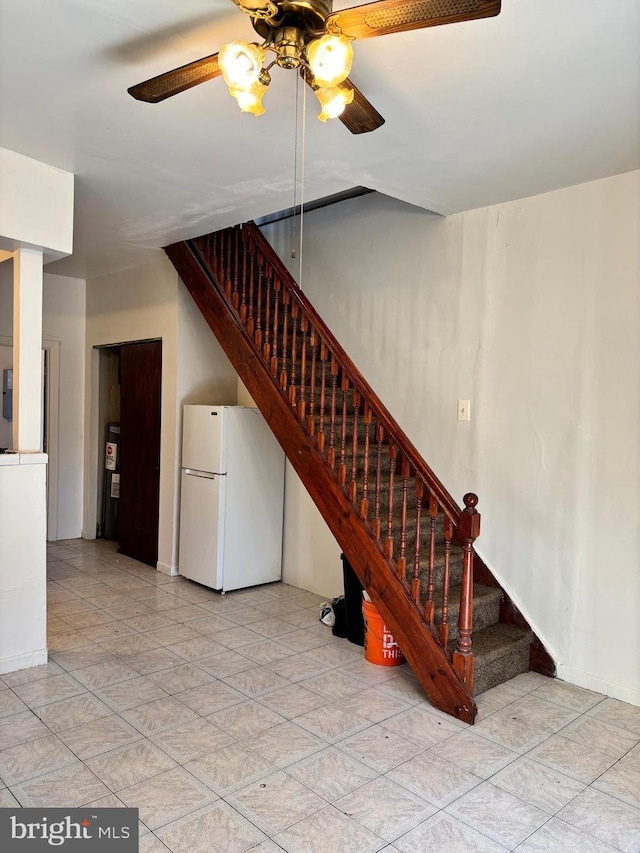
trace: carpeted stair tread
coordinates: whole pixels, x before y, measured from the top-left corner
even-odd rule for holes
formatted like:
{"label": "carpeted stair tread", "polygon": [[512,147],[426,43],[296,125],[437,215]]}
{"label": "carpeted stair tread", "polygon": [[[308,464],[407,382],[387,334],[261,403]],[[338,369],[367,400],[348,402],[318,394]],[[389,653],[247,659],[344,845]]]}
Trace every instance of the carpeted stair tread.
{"label": "carpeted stair tread", "polygon": [[[528,670],[532,633],[507,624],[500,623],[478,630],[474,630],[472,635],[473,651],[475,658],[474,695],[477,695]],[[449,651],[454,652],[456,643],[450,640]]]}

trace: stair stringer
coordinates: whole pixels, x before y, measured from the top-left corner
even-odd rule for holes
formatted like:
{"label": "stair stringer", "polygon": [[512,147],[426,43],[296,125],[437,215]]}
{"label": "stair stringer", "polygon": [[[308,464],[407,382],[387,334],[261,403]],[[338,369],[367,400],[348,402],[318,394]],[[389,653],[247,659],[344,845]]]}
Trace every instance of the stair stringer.
{"label": "stair stringer", "polygon": [[473,723],[477,708],[471,695],[455,670],[434,629],[428,624],[377,544],[366,523],[354,512],[335,475],[309,437],[287,399],[265,366],[255,343],[228,308],[210,271],[205,270],[187,243],[176,243],[164,249],[200,311],[254,400],[327,524],[397,641],[426,694],[435,707],[468,723]]}

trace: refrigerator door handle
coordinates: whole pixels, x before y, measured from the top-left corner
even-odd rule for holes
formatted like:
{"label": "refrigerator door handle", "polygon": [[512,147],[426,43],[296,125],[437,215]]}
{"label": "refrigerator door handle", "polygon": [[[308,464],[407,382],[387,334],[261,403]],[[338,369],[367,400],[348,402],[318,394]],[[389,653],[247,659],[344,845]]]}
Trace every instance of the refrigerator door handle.
{"label": "refrigerator door handle", "polygon": [[200,477],[201,478],[214,479],[219,475],[215,473],[195,470],[195,469],[186,468],[184,471],[185,475],[190,476]]}

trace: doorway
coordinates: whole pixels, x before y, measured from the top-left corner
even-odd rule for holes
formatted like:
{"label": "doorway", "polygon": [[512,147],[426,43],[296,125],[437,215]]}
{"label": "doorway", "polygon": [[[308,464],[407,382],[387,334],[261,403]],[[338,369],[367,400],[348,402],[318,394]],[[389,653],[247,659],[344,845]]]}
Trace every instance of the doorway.
{"label": "doorway", "polygon": [[159,509],[162,345],[160,340],[152,340],[99,348],[99,428],[100,442],[97,493],[98,536],[115,539],[118,543],[120,552],[156,568],[158,556],[158,531]]}

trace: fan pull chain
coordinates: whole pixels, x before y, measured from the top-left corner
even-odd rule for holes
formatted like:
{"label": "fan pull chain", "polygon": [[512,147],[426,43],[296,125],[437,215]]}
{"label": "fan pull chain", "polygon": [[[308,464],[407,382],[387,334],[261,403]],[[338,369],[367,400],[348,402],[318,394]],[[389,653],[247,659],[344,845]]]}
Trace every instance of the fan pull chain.
{"label": "fan pull chain", "polygon": [[296,232],[297,224],[296,219],[297,213],[296,209],[298,178],[297,180],[298,160],[298,146],[299,124],[299,101],[300,77],[296,74],[295,110],[294,123],[294,164],[293,187],[293,213],[291,258],[296,259]]}
{"label": "fan pull chain", "polygon": [[302,105],[302,144],[301,167],[300,207],[300,225],[299,248],[299,271],[298,282],[301,291],[303,288],[303,245],[304,223],[304,192],[305,170],[306,136],[306,118],[307,88],[306,84],[303,88]]}

